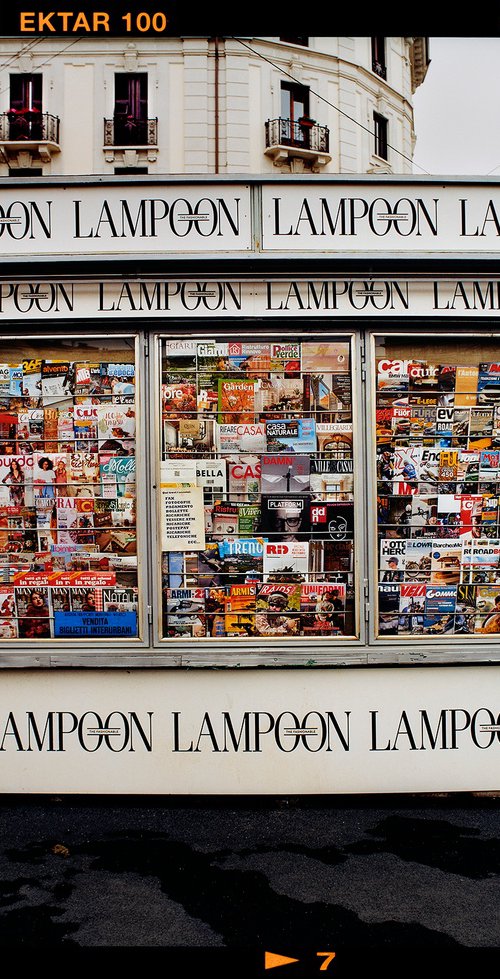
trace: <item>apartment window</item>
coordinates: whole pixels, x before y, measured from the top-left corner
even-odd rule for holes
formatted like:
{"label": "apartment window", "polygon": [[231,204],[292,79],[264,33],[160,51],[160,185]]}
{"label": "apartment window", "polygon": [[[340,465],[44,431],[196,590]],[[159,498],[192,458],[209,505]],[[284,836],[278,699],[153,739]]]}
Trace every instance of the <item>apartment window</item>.
{"label": "apartment window", "polygon": [[128,74],[115,74],[114,134],[114,142],[118,145],[140,145],[147,144],[148,138],[148,78],[146,73]]}
{"label": "apartment window", "polygon": [[281,42],[294,44],[304,46],[308,46],[308,37],[304,36],[288,36],[286,37],[280,37],[279,39]]}
{"label": "apartment window", "polygon": [[19,139],[42,139],[42,74],[18,74],[10,76],[9,138],[14,140]]}
{"label": "apartment window", "polygon": [[378,113],[374,112],[373,116],[374,126],[374,149],[375,155],[386,161],[388,158],[388,120],[383,116]]}
{"label": "apartment window", "polygon": [[385,80],[387,76],[387,72],[385,46],[385,37],[377,36],[371,37],[372,65],[372,70]]}
{"label": "apartment window", "polygon": [[286,144],[293,145],[308,145],[309,131],[300,121],[309,117],[309,89],[304,86],[281,83],[281,118],[285,128],[281,141]]}

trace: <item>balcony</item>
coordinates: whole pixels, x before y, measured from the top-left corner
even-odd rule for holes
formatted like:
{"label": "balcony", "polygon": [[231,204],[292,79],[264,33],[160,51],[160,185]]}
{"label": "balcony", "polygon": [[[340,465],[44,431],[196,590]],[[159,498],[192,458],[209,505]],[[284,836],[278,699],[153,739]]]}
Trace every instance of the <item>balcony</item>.
{"label": "balcony", "polygon": [[142,119],[131,116],[116,116],[112,119],[104,119],[104,146],[117,148],[130,147],[146,147],[157,146],[157,135],[158,119]]}
{"label": "balcony", "polygon": [[44,113],[34,109],[25,109],[17,110],[13,109],[0,114],[0,158],[10,166],[16,158],[18,167],[30,166],[32,162],[40,161],[47,164],[54,153],[60,152],[59,135],[59,118],[48,113]]}
{"label": "balcony", "polygon": [[158,119],[143,119],[129,115],[115,115],[113,119],[104,119],[104,149],[107,162],[134,168],[147,162],[153,162],[157,159],[158,147]]}
{"label": "balcony", "polygon": [[306,116],[295,122],[289,119],[281,118],[267,121],[265,125],[266,143],[266,155],[272,157],[274,164],[278,166],[290,160],[301,159],[310,164],[312,169],[316,170],[330,162],[331,158],[329,151],[329,131],[327,127],[317,125],[315,121]]}

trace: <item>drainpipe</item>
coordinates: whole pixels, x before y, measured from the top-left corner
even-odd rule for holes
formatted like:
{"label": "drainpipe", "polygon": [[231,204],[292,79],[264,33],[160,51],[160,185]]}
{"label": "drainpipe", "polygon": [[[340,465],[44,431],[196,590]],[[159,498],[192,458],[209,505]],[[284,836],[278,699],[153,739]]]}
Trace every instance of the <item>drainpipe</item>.
{"label": "drainpipe", "polygon": [[215,87],[214,100],[215,126],[215,173],[219,174],[219,37],[214,37],[215,70],[214,87]]}

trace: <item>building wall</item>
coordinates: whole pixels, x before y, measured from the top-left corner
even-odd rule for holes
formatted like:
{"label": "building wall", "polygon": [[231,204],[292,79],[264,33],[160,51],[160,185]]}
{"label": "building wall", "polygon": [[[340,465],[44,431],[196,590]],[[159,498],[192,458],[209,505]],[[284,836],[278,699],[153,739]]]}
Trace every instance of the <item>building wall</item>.
{"label": "building wall", "polygon": [[[5,123],[0,148],[2,155],[0,175],[42,167],[43,174],[113,174],[116,167],[147,168],[148,173],[227,174],[294,172],[351,173],[376,172],[409,173],[414,142],[412,92],[420,80],[412,69],[412,47],[423,39],[396,37],[386,39],[387,80],[372,70],[371,41],[369,37],[310,37],[308,46],[281,42],[276,38],[136,38],[130,41],[120,38],[52,38],[41,37],[21,45],[18,38],[1,38],[0,113],[10,109],[10,76],[18,73],[43,75],[43,110],[60,120],[59,141],[41,148],[31,139],[27,145],[13,145]],[[309,114],[318,126],[329,129],[329,149],[325,155],[299,154],[288,148],[280,154],[266,153],[265,122],[281,117],[281,83],[303,85],[309,89]],[[119,149],[104,145],[104,119],[113,120],[116,73],[148,73],[148,119],[158,119],[157,142]],[[381,159],[374,154],[373,111],[388,119],[388,159]]]}

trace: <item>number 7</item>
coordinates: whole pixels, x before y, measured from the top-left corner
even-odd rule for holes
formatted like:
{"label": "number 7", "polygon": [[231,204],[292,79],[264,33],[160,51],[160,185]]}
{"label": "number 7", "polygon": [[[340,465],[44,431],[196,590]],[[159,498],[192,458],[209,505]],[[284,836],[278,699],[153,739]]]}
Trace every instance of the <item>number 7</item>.
{"label": "number 7", "polygon": [[325,957],[324,961],[321,965],[319,971],[326,971],[330,963],[335,956],[336,952],[317,952],[316,955]]}

